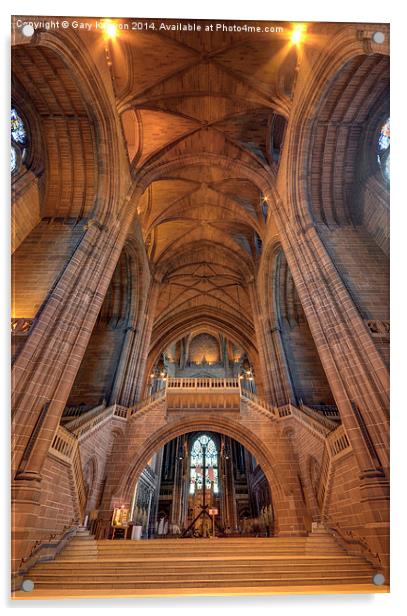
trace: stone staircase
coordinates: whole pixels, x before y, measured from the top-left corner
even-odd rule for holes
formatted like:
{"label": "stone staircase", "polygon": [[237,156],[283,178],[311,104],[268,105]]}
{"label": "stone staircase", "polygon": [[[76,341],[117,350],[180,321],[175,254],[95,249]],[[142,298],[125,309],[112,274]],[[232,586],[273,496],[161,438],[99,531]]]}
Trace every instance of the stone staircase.
{"label": "stone staircase", "polygon": [[31,593],[17,592],[15,598],[33,598],[81,596],[135,596],[249,594],[261,594],[319,592],[384,592],[387,588],[373,585],[374,568],[365,558],[348,555],[328,533],[319,533],[306,537],[183,539],[172,539],[141,541],[119,540],[96,540],[85,531],[80,531],[54,561],[38,564],[26,575],[35,585]]}

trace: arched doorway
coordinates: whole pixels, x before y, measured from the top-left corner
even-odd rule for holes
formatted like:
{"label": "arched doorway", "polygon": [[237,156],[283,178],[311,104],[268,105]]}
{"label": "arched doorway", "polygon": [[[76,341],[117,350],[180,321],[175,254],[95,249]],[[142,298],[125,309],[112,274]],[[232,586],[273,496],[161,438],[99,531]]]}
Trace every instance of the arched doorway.
{"label": "arched doorway", "polygon": [[140,414],[136,413],[129,429],[118,444],[114,457],[108,465],[109,470],[98,517],[99,525],[98,538],[108,537],[113,509],[124,508],[130,513],[136,485],[150,459],[165,445],[176,437],[194,432],[203,431],[215,432],[229,437],[239,442],[253,455],[260,466],[269,484],[273,502],[273,517],[274,535],[297,536],[306,534],[304,523],[304,505],[298,481],[297,462],[280,430],[279,424],[249,409],[243,414],[231,412],[196,411],[192,413],[174,412],[167,413],[165,409],[157,407],[155,411]]}
{"label": "arched doorway", "polygon": [[225,536],[269,536],[273,533],[274,519],[270,487],[262,469],[254,456],[238,441],[226,435],[209,430],[197,430],[177,436],[169,441],[154,454],[140,475],[135,487],[130,514],[131,523],[142,527],[142,538],[186,537]]}

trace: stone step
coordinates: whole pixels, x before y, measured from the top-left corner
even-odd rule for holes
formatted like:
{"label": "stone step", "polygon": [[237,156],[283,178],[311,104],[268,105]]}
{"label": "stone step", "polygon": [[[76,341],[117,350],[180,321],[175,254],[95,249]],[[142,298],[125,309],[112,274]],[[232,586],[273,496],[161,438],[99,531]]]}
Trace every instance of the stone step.
{"label": "stone step", "polygon": [[219,548],[223,547],[226,549],[260,549],[272,546],[285,547],[332,547],[337,545],[333,539],[324,537],[320,539],[309,539],[292,541],[284,540],[279,541],[271,539],[260,541],[244,542],[236,540],[227,540],[220,538],[202,539],[188,540],[190,539],[161,540],[143,540],[137,541],[121,539],[115,540],[97,540],[84,538],[76,540],[74,537],[69,545],[75,545],[79,547],[89,544],[95,544],[99,547],[106,547],[110,548],[115,545],[126,546],[136,546],[148,548],[149,550],[160,549],[184,549],[189,546],[199,546],[203,548],[212,547],[215,545]]}
{"label": "stone step", "polygon": [[99,591],[126,589],[151,591],[176,589],[263,588],[276,586],[355,585],[372,584],[373,567],[364,558],[351,556],[338,546],[330,536],[317,537],[283,538],[203,539],[134,541],[126,540],[94,540],[91,536],[74,540],[51,562],[38,563],[26,576],[34,581],[36,589]]}
{"label": "stone step", "polygon": [[[326,533],[322,535],[315,535],[311,533],[310,534],[298,535],[274,535],[269,537],[263,536],[242,535],[236,536],[221,536],[217,539],[225,543],[240,542],[245,543],[278,542],[286,542],[319,541],[325,539],[333,540],[332,534]],[[170,535],[163,537],[155,537],[151,539],[142,541],[158,544],[171,542],[178,543],[181,541],[184,542],[208,542],[212,540],[210,537],[203,538],[171,536]],[[105,538],[100,538],[96,541],[105,542],[109,542],[112,540]]]}
{"label": "stone step", "polygon": [[[278,558],[282,560],[288,559],[293,560],[307,556],[306,554],[297,554],[289,555],[281,553],[262,555],[247,554],[227,555],[223,555],[215,554],[208,556],[204,554],[187,554],[176,556],[173,554],[169,553],[164,555],[123,554],[103,554],[73,555],[59,555],[55,562],[65,561],[63,562],[77,562],[93,560],[98,561],[108,561],[155,562],[175,562],[179,560],[190,561],[240,560],[262,560]],[[336,556],[340,558],[341,554],[322,554],[318,556],[329,558]]]}
{"label": "stone step", "polygon": [[[208,570],[212,568],[238,566],[253,567],[270,567],[275,569],[284,567],[293,568],[305,568],[318,567],[324,569],[337,569],[346,567],[363,565],[364,566],[371,566],[365,559],[355,560],[349,559],[340,561],[310,560],[301,561],[298,559],[294,560],[290,559],[257,559],[235,560],[231,559],[227,560],[221,558],[209,562],[200,559],[166,560],[133,560],[119,561],[114,559],[110,560],[102,560],[72,561],[68,560],[62,561],[55,561],[55,570],[68,572],[74,569],[78,571],[90,571],[94,570],[101,571],[111,569],[122,570],[141,569],[148,571],[153,571],[159,567],[162,571],[175,570],[186,570],[194,568],[198,568]],[[45,570],[48,563],[38,564],[41,570]]]}
{"label": "stone step", "polygon": [[309,556],[309,557],[324,556],[326,557],[341,556],[346,553],[342,551],[328,551],[315,553],[308,551],[301,552],[295,551],[292,552],[275,550],[275,551],[253,553],[243,552],[238,553],[213,551],[213,552],[190,551],[176,554],[172,551],[160,553],[155,553],[131,551],[88,551],[79,553],[74,551],[59,554],[56,560],[68,560],[75,561],[86,560],[90,558],[102,559],[112,559],[121,560],[125,559],[134,560],[164,560],[169,558],[173,560],[178,558],[183,559],[204,559],[208,560],[222,558],[231,558],[235,559],[253,557],[254,559],[259,558],[288,557],[293,558]]}
{"label": "stone step", "polygon": [[[188,571],[193,569],[208,570],[212,570],[218,568],[230,569],[237,568],[276,568],[294,569],[317,568],[322,569],[335,568],[335,570],[343,569],[347,569],[353,566],[358,568],[363,567],[370,566],[370,564],[362,560],[356,562],[352,560],[347,560],[339,562],[311,561],[295,562],[278,560],[274,560],[255,561],[251,560],[243,561],[227,561],[220,559],[218,561],[208,562],[204,561],[162,562],[162,569],[167,571],[182,570]],[[75,563],[75,571],[89,571],[96,570],[101,572],[108,570],[122,571],[131,570],[138,570],[139,565],[143,563],[143,571],[156,571],[159,561],[152,562],[138,561],[125,562],[111,561],[98,561],[93,563]],[[70,562],[62,562],[55,561],[55,564],[42,563],[38,565],[37,571],[55,571],[69,573],[73,568]]]}
{"label": "stone step", "polygon": [[30,579],[51,579],[72,580],[83,579],[85,573],[87,580],[109,580],[113,578],[122,579],[146,580],[163,579],[169,580],[175,578],[184,579],[185,575],[189,577],[201,577],[201,579],[211,579],[214,575],[227,578],[231,577],[262,574],[267,576],[290,577],[317,575],[315,576],[335,575],[345,577],[356,574],[372,575],[372,570],[367,564],[356,567],[337,568],[331,571],[318,567],[309,567],[305,568],[295,567],[291,568],[249,567],[221,567],[209,569],[192,568],[191,570],[179,569],[163,572],[143,570],[137,572],[130,570],[121,570],[115,569],[99,571],[78,571],[72,572],[48,570],[38,570]]}
{"label": "stone step", "polygon": [[296,585],[307,586],[311,585],[360,584],[372,584],[371,575],[358,575],[352,574],[347,577],[335,575],[329,576],[302,576],[290,578],[280,577],[265,577],[253,576],[241,577],[237,579],[221,578],[206,580],[199,578],[177,579],[173,581],[160,579],[155,581],[147,580],[134,581],[134,580],[125,581],[121,579],[104,581],[96,580],[85,580],[81,579],[76,582],[49,580],[42,582],[33,580],[36,588],[75,589],[89,589],[96,588],[105,589],[109,588],[114,589],[126,588],[137,589],[191,588],[215,588],[219,586],[236,587],[246,587],[292,586]]}
{"label": "stone step", "polygon": [[233,556],[235,557],[251,555],[255,556],[291,555],[292,558],[297,555],[333,555],[341,556],[345,552],[341,550],[321,550],[317,551],[309,550],[305,550],[301,551],[297,550],[280,550],[276,549],[272,550],[252,552],[244,551],[226,551],[214,550],[208,551],[198,550],[174,551],[170,550],[158,552],[154,551],[122,550],[98,550],[86,550],[82,551],[70,550],[65,553],[64,556],[77,557],[85,556],[89,554],[96,554],[100,557],[111,557],[109,556],[126,557],[160,557],[164,558],[169,555],[176,556],[200,556],[204,558],[210,558],[214,556]]}
{"label": "stone step", "polygon": [[282,551],[302,553],[306,551],[312,551],[316,553],[330,551],[340,552],[342,549],[339,545],[314,546],[310,545],[300,546],[281,546],[277,545],[261,546],[259,548],[239,547],[232,548],[228,546],[217,545],[215,540],[210,546],[192,545],[194,546],[163,546],[151,548],[134,541],[132,545],[122,544],[116,541],[112,546],[88,544],[78,545],[78,544],[67,546],[67,550],[78,553],[85,552],[90,549],[99,551],[100,553],[105,552],[116,551],[121,553],[125,552],[150,553],[160,553],[164,554],[169,552],[176,553],[181,553],[199,551],[203,553],[211,553],[215,551],[219,553],[245,553],[248,551],[255,553],[264,553]]}
{"label": "stone step", "polygon": [[82,577],[58,578],[43,576],[34,576],[30,579],[36,584],[45,584],[59,582],[61,587],[69,585],[89,583],[109,586],[115,584],[130,586],[155,584],[161,587],[176,586],[187,584],[199,586],[200,581],[203,586],[214,582],[226,585],[232,582],[245,584],[249,581],[255,583],[260,580],[265,581],[277,581],[290,584],[292,580],[310,580],[333,579],[340,580],[344,583],[362,578],[366,581],[372,581],[372,574],[368,571],[356,571],[354,572],[342,572],[326,574],[319,572],[311,572],[307,574],[300,572],[277,573],[261,572],[245,572],[224,574],[217,572],[211,575],[201,576],[199,572],[186,577],[176,576],[157,577],[147,576],[105,576],[89,577],[85,582]]}
{"label": "stone step", "polygon": [[340,557],[346,553],[342,551],[329,551],[316,553],[308,551],[300,552],[296,551],[291,552],[275,550],[275,551],[251,553],[247,552],[241,552],[237,553],[229,552],[221,552],[215,551],[211,552],[191,551],[180,553],[176,553],[169,551],[162,553],[155,553],[131,551],[88,551],[79,553],[74,551],[59,554],[57,560],[78,560],[91,558],[104,559],[113,559],[120,560],[125,559],[136,560],[151,559],[155,560],[174,559],[180,558],[183,559],[204,559],[209,560],[215,558],[235,558],[235,559],[252,557],[257,558],[261,557],[265,558],[282,557],[288,557],[293,558],[309,556],[309,557],[320,556],[331,557],[336,556]]}

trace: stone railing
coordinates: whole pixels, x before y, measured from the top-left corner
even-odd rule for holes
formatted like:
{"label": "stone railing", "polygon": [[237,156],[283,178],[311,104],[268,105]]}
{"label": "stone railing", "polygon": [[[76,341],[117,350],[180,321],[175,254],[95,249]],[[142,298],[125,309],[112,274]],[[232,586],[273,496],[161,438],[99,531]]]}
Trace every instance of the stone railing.
{"label": "stone railing", "polygon": [[319,438],[325,439],[325,438],[336,426],[324,418],[315,413],[315,417],[310,411],[309,413],[291,404],[289,404],[282,407],[278,407],[278,413],[280,418],[292,416],[293,417],[306,428]]}
{"label": "stone railing", "polygon": [[64,424],[65,428],[79,439],[83,435],[102,423],[111,419],[111,418],[115,413],[115,405],[107,407],[99,406],[94,408],[78,417]]}
{"label": "stone railing", "polygon": [[326,518],[330,490],[336,464],[338,460],[352,452],[352,448],[343,425],[339,425],[336,429],[328,434],[325,440],[325,445],[323,453],[321,468],[321,472],[318,485],[317,494],[318,503],[320,507],[322,519]]}
{"label": "stone railing", "polygon": [[351,530],[341,528],[339,524],[335,525],[328,524],[324,526],[332,535],[340,546],[344,548],[349,554],[354,555],[362,556],[365,558],[381,572],[383,569],[383,565],[378,553],[373,553],[370,548],[366,539],[363,537],[358,536]]}
{"label": "stone railing", "polygon": [[87,405],[83,404],[74,406],[69,406],[65,407],[62,417],[61,421],[65,423],[69,422],[76,418],[81,416],[88,412],[97,408],[100,410],[106,407],[105,403],[96,406],[94,405]]}
{"label": "stone railing", "polygon": [[122,419],[127,420],[129,414],[129,410],[128,408],[121,405],[117,404],[113,405],[113,411],[112,416],[117,418],[121,418]]}
{"label": "stone railing", "polygon": [[70,432],[66,428],[59,426],[51,445],[50,451],[59,458],[63,459],[65,461],[71,461],[74,451],[77,446],[77,438]]}
{"label": "stone railing", "polygon": [[338,408],[334,405],[323,405],[325,404],[317,405],[306,405],[300,404],[300,407],[306,406],[314,411],[318,412],[319,415],[323,415],[328,418],[335,421],[340,421],[340,414]]}
{"label": "stone railing", "polygon": [[322,517],[322,512],[326,513],[325,512],[325,504],[327,501],[326,496],[328,491],[330,475],[330,470],[331,463],[330,456],[328,452],[328,449],[325,445],[323,452],[321,464],[321,470],[318,484],[317,493],[317,499],[320,509]]}
{"label": "stone railing", "polygon": [[330,454],[331,460],[336,460],[343,455],[345,455],[352,450],[348,437],[346,433],[343,425],[340,425],[332,432],[328,435],[327,440],[327,444]]}
{"label": "stone railing", "polygon": [[325,426],[329,431],[335,430],[338,426],[338,422],[311,407],[301,404],[299,410],[309,417]]}
{"label": "stone railing", "polygon": [[317,437],[325,439],[328,434],[337,428],[337,423],[314,410],[304,405],[298,408],[290,403],[280,407],[275,407],[260,398],[252,392],[242,389],[241,394],[242,399],[253,403],[257,406],[258,410],[272,419],[277,419],[282,420],[288,417],[293,417],[308,429],[312,431]]}
{"label": "stone railing", "polygon": [[168,377],[166,384],[166,389],[168,390],[179,389],[191,391],[201,391],[202,389],[219,391],[220,390],[240,390],[240,383],[238,378],[186,378]]}
{"label": "stone railing", "polygon": [[384,340],[389,340],[390,336],[390,321],[370,320],[366,320],[365,322],[369,330],[372,337],[376,337],[386,339]]}
{"label": "stone railing", "polygon": [[252,392],[243,388],[241,390],[241,396],[243,400],[250,402],[255,404],[263,414],[266,414],[273,418],[279,417],[278,412],[278,408],[274,407],[264,400],[260,398]]}
{"label": "stone railing", "polygon": [[70,468],[72,481],[77,498],[78,506],[78,521],[83,519],[86,505],[86,501],[87,495],[83,476],[79,445],[77,437],[62,426],[59,426],[51,445],[50,454],[63,461]]}
{"label": "stone railing", "polygon": [[166,394],[167,412],[180,412],[189,411],[194,412],[203,410],[211,412],[215,411],[220,412],[227,412],[240,413],[241,405],[240,386],[238,378],[182,378],[172,377],[167,379],[166,388]]}
{"label": "stone railing", "polygon": [[165,400],[166,396],[166,388],[163,388],[139,402],[135,404],[135,405],[128,409],[129,416],[133,416],[135,414],[148,409],[154,404],[161,400]]}

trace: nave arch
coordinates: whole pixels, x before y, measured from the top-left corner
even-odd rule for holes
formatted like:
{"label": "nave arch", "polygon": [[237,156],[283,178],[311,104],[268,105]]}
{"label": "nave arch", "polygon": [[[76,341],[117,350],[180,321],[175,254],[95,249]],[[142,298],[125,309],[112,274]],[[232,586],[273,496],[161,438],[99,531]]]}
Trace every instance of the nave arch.
{"label": "nave arch", "polygon": [[275,517],[275,532],[280,535],[301,534],[305,533],[304,523],[305,505],[298,480],[299,474],[298,463],[290,445],[290,433],[268,419],[249,409],[235,418],[226,412],[195,411],[193,415],[175,413],[169,417],[164,409],[147,412],[142,418],[135,416],[125,435],[115,443],[115,449],[111,454],[116,463],[108,471],[101,515],[106,521],[114,506],[130,505],[138,478],[153,455],[168,442],[178,436],[195,431],[212,431],[229,436],[242,444],[255,458],[266,476],[271,492]]}

